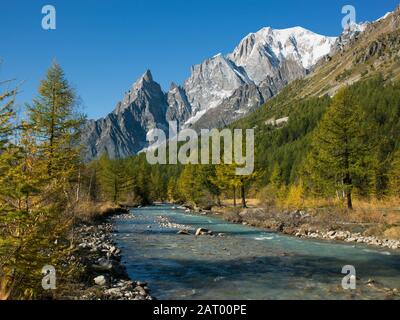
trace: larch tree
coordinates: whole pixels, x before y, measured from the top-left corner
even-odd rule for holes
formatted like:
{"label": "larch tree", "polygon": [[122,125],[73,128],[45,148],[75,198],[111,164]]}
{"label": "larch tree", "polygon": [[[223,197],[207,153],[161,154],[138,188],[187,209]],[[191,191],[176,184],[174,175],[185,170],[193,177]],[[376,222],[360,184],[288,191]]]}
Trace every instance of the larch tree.
{"label": "larch tree", "polygon": [[236,169],[233,165],[221,164],[216,166],[215,177],[211,177],[212,181],[218,186],[221,191],[233,191],[233,202],[235,208],[237,205],[237,195],[241,185],[239,177],[234,174]]}
{"label": "larch tree", "polygon": [[7,90],[4,92],[0,93],[0,212],[7,206],[7,201],[6,197],[9,191],[9,186],[6,180],[10,171],[13,167],[14,164],[13,161],[14,148],[11,142],[11,136],[15,129],[15,127],[13,123],[13,119],[15,115],[14,105],[14,101],[16,93],[16,90]]}
{"label": "larch tree", "polygon": [[398,151],[394,154],[393,159],[389,173],[389,189],[390,193],[392,196],[400,198],[400,151]]}
{"label": "larch tree", "polygon": [[47,175],[49,180],[55,188],[60,188],[66,195],[70,186],[70,181],[78,179],[80,164],[80,155],[81,151],[80,142],[80,134],[85,121],[84,116],[79,112],[78,107],[76,94],[69,84],[62,69],[57,63],[53,63],[47,72],[46,78],[42,80],[38,92],[38,96],[28,108],[28,124],[32,135],[35,139],[39,150],[41,160],[46,162],[47,168]]}
{"label": "larch tree", "polygon": [[351,92],[347,88],[343,88],[334,97],[331,105],[322,120],[316,132],[312,145],[312,151],[310,159],[312,162],[311,166],[315,172],[319,183],[325,185],[325,190],[336,191],[340,190],[346,199],[348,209],[353,209],[353,201],[352,196],[358,180],[363,180],[369,165],[369,152],[371,148],[369,144],[365,130],[362,126],[362,111],[352,96]]}

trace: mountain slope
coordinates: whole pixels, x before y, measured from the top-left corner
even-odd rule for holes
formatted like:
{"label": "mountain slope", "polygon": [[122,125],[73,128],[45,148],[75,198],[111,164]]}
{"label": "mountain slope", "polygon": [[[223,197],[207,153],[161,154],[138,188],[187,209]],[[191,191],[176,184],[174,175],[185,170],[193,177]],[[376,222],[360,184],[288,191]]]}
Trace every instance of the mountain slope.
{"label": "mountain slope", "polygon": [[167,125],[165,115],[167,111],[168,105],[166,97],[161,89],[160,85],[154,82],[150,71],[147,71],[132,87],[130,91],[126,93],[122,101],[118,103],[114,111],[105,118],[95,121],[90,121],[87,126],[83,140],[86,147],[85,154],[87,161],[106,153],[112,158],[121,158],[135,154],[146,147],[146,135],[149,130],[156,128],[167,129]]}
{"label": "mountain slope", "polygon": [[[224,56],[220,54],[192,68],[192,75],[185,83],[185,89],[193,108],[192,120],[186,124],[199,128],[201,123],[205,129],[213,126],[207,122],[213,119],[216,114],[228,121],[234,120],[233,113],[240,111],[241,116],[259,106],[259,102],[264,103],[258,98],[258,93],[253,90],[253,85],[259,86],[264,91],[275,94],[283,87],[294,80],[302,78],[307,74],[317,61],[329,53],[338,38],[322,36],[300,27],[278,30],[270,28],[265,28],[244,38],[231,54]],[[238,95],[246,100],[245,105],[251,104],[238,110],[235,105],[238,100]],[[256,96],[249,96],[254,92]],[[257,103],[253,104],[252,100]]]}
{"label": "mountain slope", "polygon": [[382,74],[387,81],[400,80],[400,8],[373,23],[366,25],[364,32],[360,33],[353,37],[338,51],[334,50],[332,55],[316,64],[313,72],[303,79],[292,82],[279,94],[251,115],[235,123],[234,126],[262,126],[265,121],[272,118],[280,118],[290,116],[294,102],[313,97],[320,97],[325,95],[332,96],[343,86],[353,84],[361,80],[366,79]]}

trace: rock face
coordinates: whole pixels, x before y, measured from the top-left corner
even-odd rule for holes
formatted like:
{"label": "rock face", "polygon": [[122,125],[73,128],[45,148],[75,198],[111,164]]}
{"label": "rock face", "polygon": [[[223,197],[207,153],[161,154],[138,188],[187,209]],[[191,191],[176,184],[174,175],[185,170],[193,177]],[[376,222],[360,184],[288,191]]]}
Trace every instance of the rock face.
{"label": "rock face", "polygon": [[156,128],[167,129],[166,114],[168,106],[167,99],[159,84],[154,82],[150,71],[147,71],[132,87],[125,95],[122,101],[118,103],[114,111],[105,118],[95,121],[88,122],[83,139],[84,144],[87,148],[84,153],[88,161],[98,157],[106,153],[112,158],[121,158],[135,154],[146,147],[146,133],[152,129]]}
{"label": "rock face", "polygon": [[303,75],[305,71],[310,69],[316,62],[331,51],[332,46],[335,42],[336,38],[319,35],[300,27],[277,30],[270,28],[264,28],[256,33],[253,33],[244,38],[239,45],[229,57],[236,65],[242,67],[253,81],[258,84],[265,80],[267,76],[276,77],[279,73],[284,80],[290,81]]}
{"label": "rock face", "polygon": [[[248,77],[245,71],[237,66],[230,60],[222,55],[218,54],[212,58],[207,60],[201,64],[192,67],[192,73],[190,77],[185,83],[184,87],[193,109],[193,118],[199,113],[217,107],[223,99],[227,98],[233,94],[235,90],[243,85],[253,83]],[[191,120],[194,122],[195,118]]]}
{"label": "rock face", "polygon": [[171,87],[167,95],[168,111],[167,109],[166,117],[167,121],[177,121],[178,124],[182,124],[186,122],[190,118],[192,114],[192,107],[188,100],[188,98],[184,89],[174,83],[172,83]]}
{"label": "rock face", "polygon": [[203,129],[222,128],[256,110],[257,109],[284,88],[287,82],[280,79],[269,77],[258,86],[253,83],[244,85],[235,90],[231,96],[223,100],[217,108],[210,109],[195,122],[191,127],[197,131]]}
{"label": "rock face", "polygon": [[334,44],[332,48],[331,54],[335,54],[335,53],[343,51],[346,47],[350,45],[355,41],[357,40],[361,33],[363,33],[367,28],[371,24],[367,22],[359,24],[355,23],[350,24],[348,28],[344,30],[344,31],[337,39]]}

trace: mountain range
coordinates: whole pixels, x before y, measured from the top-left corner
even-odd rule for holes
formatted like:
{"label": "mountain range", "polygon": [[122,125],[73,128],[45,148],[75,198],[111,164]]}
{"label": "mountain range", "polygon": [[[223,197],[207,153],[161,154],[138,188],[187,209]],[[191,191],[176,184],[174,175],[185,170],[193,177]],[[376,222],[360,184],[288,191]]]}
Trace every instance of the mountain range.
{"label": "mountain range", "polygon": [[289,84],[296,80],[304,79],[313,75],[315,69],[328,62],[335,56],[340,55],[357,41],[362,34],[378,23],[390,19],[393,14],[388,14],[373,23],[353,24],[338,37],[330,37],[317,34],[301,27],[277,30],[268,27],[247,35],[231,53],[226,55],[218,54],[191,68],[191,76],[181,85],[172,83],[168,92],[164,92],[148,70],[136,81],[111,113],[102,119],[88,121],[84,131],[83,140],[86,150],[85,155],[87,160],[95,159],[106,153],[112,158],[122,158],[136,154],[147,147],[146,135],[151,129],[159,128],[168,133],[168,121],[177,121],[179,129],[192,128],[197,130],[223,127],[250,114],[280,92]]}

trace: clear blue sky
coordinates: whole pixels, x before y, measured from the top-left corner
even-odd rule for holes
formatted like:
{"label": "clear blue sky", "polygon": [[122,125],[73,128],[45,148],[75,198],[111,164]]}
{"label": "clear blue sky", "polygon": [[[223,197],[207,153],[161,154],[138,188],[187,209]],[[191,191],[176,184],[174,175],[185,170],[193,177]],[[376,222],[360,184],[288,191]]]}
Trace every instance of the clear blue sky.
{"label": "clear blue sky", "polygon": [[[352,4],[357,8],[357,21],[373,20],[394,9],[400,0],[331,0],[325,1],[313,0],[156,0],[0,0],[0,56],[4,62],[0,70],[0,79],[14,78],[24,82],[18,101],[21,105],[31,100],[42,77],[54,58],[60,63],[82,99],[86,112],[90,118],[98,118],[112,111],[124,93],[137,78],[149,68],[165,91],[172,80],[180,84],[189,76],[190,66],[216,54],[231,52],[244,36],[266,26],[281,28],[301,26],[323,35],[338,35],[341,31],[341,8],[346,4]],[[44,31],[41,27],[41,8],[48,3],[57,8],[57,31]]]}

